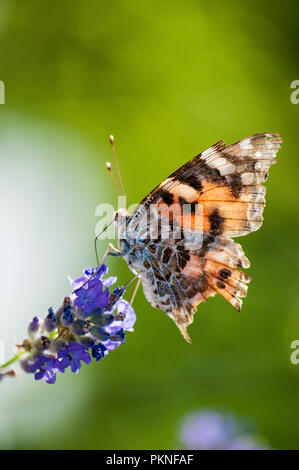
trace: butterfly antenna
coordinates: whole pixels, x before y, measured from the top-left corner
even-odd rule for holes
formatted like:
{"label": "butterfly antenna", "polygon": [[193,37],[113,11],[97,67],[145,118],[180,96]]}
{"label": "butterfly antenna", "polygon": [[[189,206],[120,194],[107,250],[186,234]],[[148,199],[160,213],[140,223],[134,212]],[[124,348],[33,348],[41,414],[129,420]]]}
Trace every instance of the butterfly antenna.
{"label": "butterfly antenna", "polygon": [[124,187],[123,184],[122,180],[118,163],[118,161],[115,149],[114,140],[114,136],[112,135],[110,135],[109,138],[112,148],[114,159],[117,170],[118,175],[121,188],[121,194],[124,195],[125,195]]}
{"label": "butterfly antenna", "polygon": [[97,234],[94,240],[94,246],[96,257],[97,262],[97,266],[99,266],[99,259],[97,249],[97,241],[102,234],[103,233],[104,233],[113,222],[113,220],[108,224],[106,224],[102,230]]}
{"label": "butterfly antenna", "polygon": [[109,173],[112,180],[113,184],[115,187],[119,195],[121,195],[121,192],[117,184],[112,171],[111,164],[110,162],[106,162],[105,165],[105,166]]}

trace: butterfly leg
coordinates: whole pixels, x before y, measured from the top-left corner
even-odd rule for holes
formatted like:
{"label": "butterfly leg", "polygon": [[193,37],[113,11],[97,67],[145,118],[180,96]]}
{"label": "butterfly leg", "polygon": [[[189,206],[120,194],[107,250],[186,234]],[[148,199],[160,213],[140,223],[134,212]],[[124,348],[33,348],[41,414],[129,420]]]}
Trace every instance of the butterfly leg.
{"label": "butterfly leg", "polygon": [[138,275],[138,279],[134,289],[129,303],[130,303],[131,306],[135,297],[141,282],[141,277],[142,276]]}
{"label": "butterfly leg", "polygon": [[[96,257],[98,267],[100,265],[99,260],[97,248],[97,241],[102,233],[107,230],[108,226],[107,226],[97,235],[96,236],[94,240],[94,246]],[[119,253],[118,255],[117,254],[113,254],[113,256],[120,256],[120,251],[114,247],[112,243],[109,243],[101,264],[103,263],[103,261],[108,254],[108,253],[110,249],[114,250],[115,253]],[[112,253],[111,254],[112,256]]]}
{"label": "butterfly leg", "polygon": [[[117,257],[122,256],[120,250],[116,249],[112,243],[109,243],[105,252],[100,263],[99,264],[98,255],[97,258],[98,265],[100,264],[102,265],[108,256],[115,256]],[[110,251],[111,250],[113,251]]]}

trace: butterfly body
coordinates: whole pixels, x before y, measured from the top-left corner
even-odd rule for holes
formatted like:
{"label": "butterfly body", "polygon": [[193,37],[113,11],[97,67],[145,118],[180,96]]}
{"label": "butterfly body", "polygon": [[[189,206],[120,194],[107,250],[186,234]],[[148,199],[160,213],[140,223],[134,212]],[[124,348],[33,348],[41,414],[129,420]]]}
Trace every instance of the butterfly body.
{"label": "butterfly body", "polygon": [[116,218],[120,251],[131,270],[140,272],[146,298],[156,308],[160,308],[173,319],[186,339],[190,341],[186,328],[193,320],[193,316],[199,303],[218,293],[231,303],[239,311],[241,307],[241,298],[246,296],[249,276],[237,268],[249,268],[249,262],[245,256],[241,246],[233,241],[231,237],[242,236],[258,229],[262,223],[262,214],[265,203],[265,187],[261,184],[267,179],[269,166],[274,163],[276,154],[280,146],[281,138],[275,133],[255,134],[228,147],[221,141],[200,154],[175,172],[151,192],[139,205],[131,216],[124,210],[117,211]]}

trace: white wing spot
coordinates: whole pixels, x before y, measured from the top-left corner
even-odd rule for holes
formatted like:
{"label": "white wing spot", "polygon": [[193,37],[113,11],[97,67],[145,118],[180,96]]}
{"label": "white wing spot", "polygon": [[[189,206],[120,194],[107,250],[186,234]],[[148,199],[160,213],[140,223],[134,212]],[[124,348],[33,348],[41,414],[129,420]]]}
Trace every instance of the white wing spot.
{"label": "white wing spot", "polygon": [[247,138],[240,142],[240,147],[241,149],[245,149],[247,150],[252,148],[252,146],[250,138]]}
{"label": "white wing spot", "polygon": [[227,160],[226,159],[222,157],[218,157],[217,159],[214,159],[214,161],[210,161],[209,164],[210,167],[213,168],[218,168],[218,167],[226,164],[227,162]]}
{"label": "white wing spot", "polygon": [[258,150],[255,154],[256,157],[258,158],[262,156],[262,153],[259,151]]}
{"label": "white wing spot", "polygon": [[252,173],[243,173],[241,177],[242,181],[242,184],[247,185],[249,185],[253,182],[254,178],[254,174]]}

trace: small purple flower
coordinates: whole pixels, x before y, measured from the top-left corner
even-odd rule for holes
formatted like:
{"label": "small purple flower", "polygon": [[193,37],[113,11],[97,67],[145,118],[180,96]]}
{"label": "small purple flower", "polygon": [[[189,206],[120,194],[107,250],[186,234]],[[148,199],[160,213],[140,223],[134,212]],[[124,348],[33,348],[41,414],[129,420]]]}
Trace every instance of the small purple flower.
{"label": "small purple flower", "polygon": [[231,415],[221,414],[213,410],[207,410],[189,415],[183,422],[181,429],[181,433],[180,437],[182,442],[187,449],[208,450],[251,450],[261,448],[255,443],[254,436],[249,430],[244,428],[242,420],[238,419]]}
{"label": "small purple flower", "polygon": [[37,361],[29,357],[30,358],[22,359],[20,362],[20,364],[23,370],[27,373],[34,373],[36,369],[36,367]]}
{"label": "small purple flower", "polygon": [[54,384],[56,380],[56,372],[58,364],[56,359],[51,357],[45,356],[40,356],[38,360],[36,362],[34,366],[35,372],[35,380],[39,380],[43,378],[44,378],[47,383],[50,384]]}
{"label": "small purple flower", "polygon": [[103,289],[103,285],[101,281],[96,279],[93,279],[86,284],[75,291],[76,299],[75,297],[74,303],[78,308],[82,308],[86,313],[90,313],[97,308],[103,308],[108,304],[109,292],[107,288],[104,292]]}
{"label": "small purple flower", "polygon": [[103,286],[105,287],[109,287],[113,285],[117,281],[117,277],[112,277],[112,276],[102,280]]}
{"label": "small purple flower", "polygon": [[37,332],[39,328],[40,325],[39,318],[35,316],[29,324],[28,328],[28,332],[33,333]]}
{"label": "small purple flower", "polygon": [[77,339],[78,341],[78,342],[88,349],[93,347],[96,342],[95,341],[95,340],[88,336],[81,336]]}
{"label": "small purple flower", "polygon": [[90,330],[90,334],[99,341],[105,341],[109,339],[110,337],[110,335],[103,327],[99,326],[93,326]]}
{"label": "small purple flower", "polygon": [[99,362],[101,358],[105,356],[105,352],[107,349],[103,344],[99,343],[92,347],[92,356],[97,360],[95,361]]}
{"label": "small purple flower", "polygon": [[123,328],[122,328],[116,332],[112,335],[110,336],[110,340],[119,342],[118,341],[122,343],[125,343],[125,340],[126,334]]}
{"label": "small purple flower", "polygon": [[121,299],[116,302],[117,315],[116,318],[121,317],[121,314],[123,314],[124,318],[123,320],[116,320],[110,325],[105,329],[112,335],[113,335],[122,328],[127,331],[134,331],[133,327],[136,320],[136,315],[130,303],[123,299]]}
{"label": "small purple flower", "polygon": [[89,266],[85,269],[84,274],[89,277],[93,276],[94,278],[99,280],[103,278],[101,277],[108,273],[108,269],[107,265],[104,264],[99,267],[94,268]]}
{"label": "small purple flower", "polygon": [[71,332],[75,335],[82,336],[87,334],[90,329],[90,325],[89,322],[79,319],[75,319],[73,323],[71,325],[71,329],[70,327]]}
{"label": "small purple flower", "polygon": [[221,415],[215,411],[211,410],[207,410],[202,412],[196,413],[187,417],[182,426],[181,439],[187,448],[192,449],[206,450],[213,449],[224,449],[227,443],[232,437],[234,426],[234,421]]}
{"label": "small purple flower", "polygon": [[64,326],[68,326],[73,323],[74,320],[73,307],[72,305],[66,305],[63,309],[63,313],[61,319],[61,324]]}
{"label": "small purple flower", "polygon": [[[86,285],[88,281],[91,281],[92,279],[101,280],[104,275],[108,272],[108,268],[104,263],[102,266],[94,268],[90,267],[90,266],[84,270],[83,276],[82,276],[76,280],[73,281],[69,275],[69,279],[74,291],[75,291],[84,285]],[[106,281],[109,279],[108,277]]]}
{"label": "small purple flower", "polygon": [[91,319],[94,324],[98,326],[107,326],[111,324],[114,320],[115,316],[111,313],[102,313],[95,311],[92,314],[92,315]]}
{"label": "small purple flower", "polygon": [[226,449],[229,450],[266,450],[266,446],[260,446],[256,444],[252,438],[248,437],[239,437],[234,440],[230,443],[228,445]]}
{"label": "small purple flower", "polygon": [[54,331],[57,325],[56,322],[56,317],[52,307],[51,306],[48,310],[48,314],[44,321],[44,326],[47,331],[50,332]]}
{"label": "small purple flower", "polygon": [[34,340],[34,341],[32,344],[32,351],[35,353],[41,353],[41,351],[44,351],[49,349],[51,345],[51,339],[47,336],[43,335]]}
{"label": "small purple flower", "polygon": [[90,355],[87,348],[81,344],[77,343],[69,343],[68,347],[58,353],[58,370],[63,373],[67,367],[71,366],[71,371],[77,374],[81,367],[81,361],[85,362],[88,365],[91,361]]}

